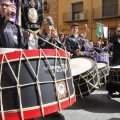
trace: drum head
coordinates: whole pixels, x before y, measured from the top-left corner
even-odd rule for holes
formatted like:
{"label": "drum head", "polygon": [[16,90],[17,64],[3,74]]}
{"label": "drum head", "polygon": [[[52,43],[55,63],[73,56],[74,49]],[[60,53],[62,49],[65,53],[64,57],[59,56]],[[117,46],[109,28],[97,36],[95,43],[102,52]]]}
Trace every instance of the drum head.
{"label": "drum head", "polygon": [[97,62],[97,66],[99,70],[100,69],[106,67],[107,63],[105,62]]}
{"label": "drum head", "polygon": [[82,56],[80,57],[74,58],[70,60],[70,64],[72,75],[73,76],[75,76],[83,73],[89,70],[94,67],[95,63],[95,60],[93,58],[89,57],[85,56],[87,57],[83,56],[85,57]]}
{"label": "drum head", "polygon": [[112,66],[111,69],[119,69],[120,67],[120,65],[115,65],[117,66]]}

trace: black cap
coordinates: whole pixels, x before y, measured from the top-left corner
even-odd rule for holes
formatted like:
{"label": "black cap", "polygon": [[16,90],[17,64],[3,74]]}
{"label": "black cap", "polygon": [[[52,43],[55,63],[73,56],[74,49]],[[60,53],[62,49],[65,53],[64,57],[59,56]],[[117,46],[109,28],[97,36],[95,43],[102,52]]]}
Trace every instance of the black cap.
{"label": "black cap", "polygon": [[73,26],[78,26],[78,24],[77,23],[73,23],[71,26],[71,30]]}
{"label": "black cap", "polygon": [[46,17],[46,21],[47,21],[49,25],[54,25],[54,22],[51,16],[47,16],[49,17]]}

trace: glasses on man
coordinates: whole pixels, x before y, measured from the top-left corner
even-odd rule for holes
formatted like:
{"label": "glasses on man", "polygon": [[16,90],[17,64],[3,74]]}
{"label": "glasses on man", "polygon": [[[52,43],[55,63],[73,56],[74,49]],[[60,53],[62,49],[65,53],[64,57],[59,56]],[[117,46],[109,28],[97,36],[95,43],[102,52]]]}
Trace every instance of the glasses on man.
{"label": "glasses on man", "polygon": [[2,7],[6,6],[4,7],[8,7],[12,4],[8,4],[2,3],[0,5]]}

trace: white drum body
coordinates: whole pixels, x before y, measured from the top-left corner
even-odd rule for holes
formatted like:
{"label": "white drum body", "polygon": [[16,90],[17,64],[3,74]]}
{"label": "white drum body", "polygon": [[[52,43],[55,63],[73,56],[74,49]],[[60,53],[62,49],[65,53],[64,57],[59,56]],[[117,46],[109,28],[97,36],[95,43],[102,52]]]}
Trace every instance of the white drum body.
{"label": "white drum body", "polygon": [[78,56],[76,57],[71,59],[70,61],[70,65],[73,78],[74,84],[75,86],[76,96],[78,96],[82,97],[87,96],[96,89],[98,89],[98,84],[99,78],[97,72],[98,74],[97,68],[95,67],[97,67],[95,59],[91,57],[85,56]]}
{"label": "white drum body", "polygon": [[97,63],[98,71],[100,79],[100,86],[103,85],[107,84],[105,83],[108,82],[109,68],[109,66],[107,62],[98,61]]}

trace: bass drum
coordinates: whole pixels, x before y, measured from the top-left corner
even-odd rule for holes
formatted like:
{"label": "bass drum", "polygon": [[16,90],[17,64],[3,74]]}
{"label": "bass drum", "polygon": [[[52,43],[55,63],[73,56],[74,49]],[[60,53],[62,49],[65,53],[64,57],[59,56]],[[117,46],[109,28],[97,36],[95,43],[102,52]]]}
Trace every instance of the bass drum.
{"label": "bass drum", "polygon": [[[110,82],[115,85],[118,85],[120,88],[120,65],[113,65],[115,66],[111,66],[110,69],[110,76],[109,74],[110,78]],[[119,90],[120,92],[120,89]]]}
{"label": "bass drum", "polygon": [[83,97],[87,96],[95,90],[99,88],[98,85],[99,87],[99,78],[96,62],[94,58],[87,56],[79,56],[75,57],[71,59],[70,60],[70,65],[72,74],[75,87],[76,96],[79,96],[83,98]]}
{"label": "bass drum", "polygon": [[45,50],[39,49],[41,50],[30,50],[12,51],[8,53],[4,52],[3,54],[0,54],[0,105],[1,103],[0,112],[0,120],[20,120],[29,119],[33,118],[47,115],[68,107],[72,105],[76,100],[75,91],[69,63],[69,54],[66,52],[62,50],[48,49],[43,49]]}

